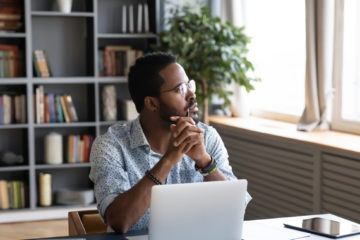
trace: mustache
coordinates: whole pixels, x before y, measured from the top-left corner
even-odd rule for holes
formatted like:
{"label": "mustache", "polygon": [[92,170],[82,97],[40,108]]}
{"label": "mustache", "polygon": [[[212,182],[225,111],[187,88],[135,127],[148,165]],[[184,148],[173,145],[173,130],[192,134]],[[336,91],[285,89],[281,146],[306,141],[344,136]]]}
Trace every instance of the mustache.
{"label": "mustache", "polygon": [[196,99],[192,98],[193,99],[190,99],[189,103],[186,109],[186,110],[190,108],[194,105],[198,103],[197,102]]}

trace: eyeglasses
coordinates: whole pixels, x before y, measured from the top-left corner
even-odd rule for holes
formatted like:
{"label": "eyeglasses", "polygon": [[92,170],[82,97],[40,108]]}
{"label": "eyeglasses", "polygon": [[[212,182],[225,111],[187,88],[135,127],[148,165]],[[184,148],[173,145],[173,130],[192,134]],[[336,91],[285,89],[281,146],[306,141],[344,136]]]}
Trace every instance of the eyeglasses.
{"label": "eyeglasses", "polygon": [[194,80],[190,80],[188,83],[184,83],[184,82],[179,84],[173,88],[171,89],[160,92],[160,94],[163,93],[172,91],[176,90],[179,93],[184,97],[186,97],[189,89],[192,93],[195,93],[196,89],[196,85]]}

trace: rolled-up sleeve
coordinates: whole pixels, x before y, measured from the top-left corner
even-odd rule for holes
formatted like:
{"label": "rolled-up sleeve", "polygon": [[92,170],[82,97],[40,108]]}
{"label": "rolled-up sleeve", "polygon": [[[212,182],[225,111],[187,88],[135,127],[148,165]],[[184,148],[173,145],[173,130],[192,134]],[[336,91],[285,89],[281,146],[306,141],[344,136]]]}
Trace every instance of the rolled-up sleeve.
{"label": "rolled-up sleeve", "polygon": [[97,207],[100,213],[105,221],[104,215],[107,208],[114,200],[118,195],[130,189],[130,185],[127,171],[125,170],[124,165],[123,157],[120,149],[116,147],[116,143],[104,138],[101,136],[94,141],[91,152],[90,158],[91,168],[89,177],[94,184],[94,191],[97,203]]}

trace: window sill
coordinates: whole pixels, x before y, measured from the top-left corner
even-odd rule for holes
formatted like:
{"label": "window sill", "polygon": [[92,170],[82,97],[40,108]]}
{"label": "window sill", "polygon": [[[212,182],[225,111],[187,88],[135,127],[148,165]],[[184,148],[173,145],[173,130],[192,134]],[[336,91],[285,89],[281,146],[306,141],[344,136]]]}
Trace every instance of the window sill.
{"label": "window sill", "polygon": [[210,122],[249,131],[283,138],[291,140],[315,145],[333,149],[346,151],[351,153],[360,154],[360,135],[356,135],[334,131],[322,131],[304,132],[296,130],[296,124],[261,118],[253,117],[243,118],[239,118],[216,116],[210,116]]}

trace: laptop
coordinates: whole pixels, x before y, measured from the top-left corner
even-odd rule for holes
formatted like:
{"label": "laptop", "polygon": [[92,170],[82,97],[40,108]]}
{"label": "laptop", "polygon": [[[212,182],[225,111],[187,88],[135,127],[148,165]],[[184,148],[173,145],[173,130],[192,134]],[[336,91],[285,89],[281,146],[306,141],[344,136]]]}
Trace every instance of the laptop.
{"label": "laptop", "polygon": [[219,181],[195,183],[164,185],[153,186],[151,196],[149,235],[149,240],[198,240],[200,239],[213,240],[225,239],[230,240],[241,240],[243,222],[246,205],[247,180],[234,180],[232,181]]}

